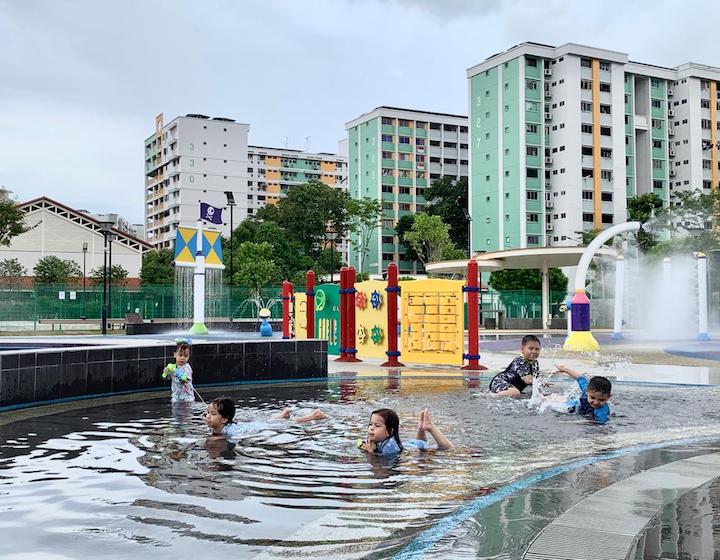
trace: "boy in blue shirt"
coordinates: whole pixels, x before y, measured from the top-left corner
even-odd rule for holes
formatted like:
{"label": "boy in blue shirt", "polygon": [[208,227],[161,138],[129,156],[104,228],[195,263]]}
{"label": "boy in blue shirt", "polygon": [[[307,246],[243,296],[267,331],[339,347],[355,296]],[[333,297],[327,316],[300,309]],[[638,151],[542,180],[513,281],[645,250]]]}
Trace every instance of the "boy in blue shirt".
{"label": "boy in blue shirt", "polygon": [[607,403],[610,398],[612,386],[610,381],[606,378],[601,376],[596,376],[588,380],[588,378],[576,371],[564,365],[558,364],[557,367],[558,371],[566,374],[576,380],[582,392],[580,397],[572,399],[566,403],[568,405],[570,413],[576,413],[585,416],[592,416],[595,421],[600,424],[604,424],[609,419],[610,409]]}

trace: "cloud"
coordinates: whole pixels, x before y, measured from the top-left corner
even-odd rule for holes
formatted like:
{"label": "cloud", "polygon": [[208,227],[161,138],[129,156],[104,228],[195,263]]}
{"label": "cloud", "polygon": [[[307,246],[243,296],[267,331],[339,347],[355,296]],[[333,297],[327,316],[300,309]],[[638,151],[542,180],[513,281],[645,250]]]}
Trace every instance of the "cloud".
{"label": "cloud", "polygon": [[[489,14],[501,10],[503,4],[502,0],[379,0],[380,3],[396,6],[403,8],[410,8],[425,12],[434,17],[438,17],[448,20],[460,19],[468,17]],[[352,0],[361,2],[364,0]]]}

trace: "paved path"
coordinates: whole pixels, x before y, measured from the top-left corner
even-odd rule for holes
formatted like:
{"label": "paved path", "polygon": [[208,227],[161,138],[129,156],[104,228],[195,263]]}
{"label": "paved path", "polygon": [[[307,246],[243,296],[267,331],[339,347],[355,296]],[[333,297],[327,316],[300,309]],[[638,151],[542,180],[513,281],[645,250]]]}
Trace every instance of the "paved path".
{"label": "paved path", "polygon": [[523,560],[625,560],[634,557],[637,544],[649,522],[668,504],[675,501],[688,492],[711,481],[720,476],[720,452],[681,460],[647,470],[625,479],[593,494],[570,508],[548,525],[533,541],[523,556]]}

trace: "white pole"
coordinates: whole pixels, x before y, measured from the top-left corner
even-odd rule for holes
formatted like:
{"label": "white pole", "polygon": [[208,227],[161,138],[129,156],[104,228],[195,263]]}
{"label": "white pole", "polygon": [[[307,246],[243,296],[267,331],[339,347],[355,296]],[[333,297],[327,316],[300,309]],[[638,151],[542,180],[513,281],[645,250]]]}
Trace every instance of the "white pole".
{"label": "white pole", "polygon": [[624,295],[624,287],[625,265],[624,257],[620,255],[616,259],[615,286],[614,317],[614,326],[611,338],[616,340],[623,339],[622,328],[622,315]]}
{"label": "white pole", "polygon": [[698,331],[697,340],[704,341],[710,340],[708,333],[707,300],[707,259],[705,253],[697,253],[698,295]]}
{"label": "white pole", "polygon": [[[541,279],[542,277],[541,285],[542,293],[541,298],[542,328],[545,332],[549,327],[549,275],[547,263],[543,262],[541,270]],[[548,333],[544,332],[543,338],[549,337]]]}
{"label": "white pole", "polygon": [[208,330],[205,324],[205,269],[203,249],[203,234],[202,221],[198,219],[197,228],[195,266],[195,270],[193,280],[193,324],[190,330],[191,334],[207,334]]}

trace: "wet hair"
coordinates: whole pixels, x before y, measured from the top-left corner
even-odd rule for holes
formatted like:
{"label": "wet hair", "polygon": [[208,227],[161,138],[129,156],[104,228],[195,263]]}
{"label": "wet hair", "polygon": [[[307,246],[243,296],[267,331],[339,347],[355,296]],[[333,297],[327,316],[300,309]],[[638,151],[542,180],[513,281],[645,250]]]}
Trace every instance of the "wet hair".
{"label": "wet hair", "polygon": [[190,351],[190,347],[191,347],[189,342],[183,340],[181,341],[177,341],[176,344],[176,348],[174,352],[178,354],[182,353],[186,350]]}
{"label": "wet hair", "polygon": [[222,417],[226,419],[228,423],[232,423],[234,418],[236,409],[234,401],[228,397],[219,397],[212,400],[209,404],[214,405],[217,411]]}
{"label": "wet hair", "polygon": [[521,344],[522,348],[531,342],[535,342],[539,345],[540,345],[540,341],[537,336],[533,335],[527,335],[522,338]]}
{"label": "wet hair", "polygon": [[373,415],[377,415],[383,418],[385,426],[390,438],[394,438],[400,449],[403,449],[399,434],[399,418],[396,412],[390,409],[384,408],[375,410],[371,414],[371,419]]}
{"label": "wet hair", "polygon": [[594,391],[606,396],[611,396],[612,383],[605,377],[601,376],[596,376],[591,378],[588,384],[587,389],[589,391]]}

